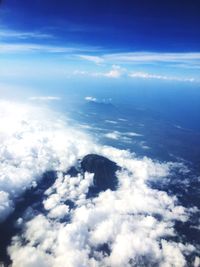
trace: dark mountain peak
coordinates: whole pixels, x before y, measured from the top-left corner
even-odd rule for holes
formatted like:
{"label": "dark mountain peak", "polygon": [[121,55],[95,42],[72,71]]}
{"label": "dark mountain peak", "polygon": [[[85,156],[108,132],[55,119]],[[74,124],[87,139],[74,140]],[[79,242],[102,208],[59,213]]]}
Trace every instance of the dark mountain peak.
{"label": "dark mountain peak", "polygon": [[94,188],[90,190],[93,193],[99,193],[99,192],[107,190],[107,189],[116,190],[117,184],[117,182],[116,171],[120,169],[115,162],[112,161],[102,156],[94,154],[88,154],[82,159],[81,163],[81,167],[83,171],[84,172],[88,171],[86,172],[94,173]]}

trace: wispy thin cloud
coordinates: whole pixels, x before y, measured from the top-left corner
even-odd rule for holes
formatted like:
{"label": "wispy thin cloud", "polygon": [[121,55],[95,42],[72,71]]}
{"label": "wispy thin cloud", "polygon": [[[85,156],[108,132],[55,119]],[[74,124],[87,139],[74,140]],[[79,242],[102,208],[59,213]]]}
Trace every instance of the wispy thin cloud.
{"label": "wispy thin cloud", "polygon": [[69,54],[67,53],[73,54],[84,51],[86,52],[91,50],[92,48],[94,51],[94,48],[87,47],[81,46],[80,47],[76,46],[72,47],[73,46],[55,46],[42,44],[30,43],[19,43],[21,42],[15,43],[7,43],[3,42],[5,43],[0,43],[0,53],[25,53],[58,53]]}
{"label": "wispy thin cloud", "polygon": [[104,59],[103,58],[98,56],[84,55],[79,55],[80,58],[88,61],[94,62],[96,64],[100,64],[104,62]]}
{"label": "wispy thin cloud", "polygon": [[77,70],[73,72],[73,75],[82,76],[98,77],[113,78],[118,78],[123,77],[127,78],[151,80],[155,79],[156,80],[170,81],[185,82],[198,82],[200,81],[193,77],[174,76],[164,75],[163,75],[155,73],[151,73],[143,71],[134,71],[128,70],[117,65],[116,67],[114,64],[110,70],[106,71],[99,72],[91,71]]}
{"label": "wispy thin cloud", "polygon": [[[174,67],[181,67],[183,66],[189,68],[193,68],[193,66],[199,66],[200,62],[200,52],[173,53],[151,52],[128,52],[124,53],[111,53],[99,55],[94,57],[98,59],[98,62],[102,62],[112,64],[130,64],[134,65],[141,64],[164,64],[166,65],[173,64]],[[93,60],[93,56],[84,55],[78,56],[82,59],[93,61],[96,64],[95,60]]]}
{"label": "wispy thin cloud", "polygon": [[128,53],[120,53],[103,55],[103,59],[109,61],[131,62],[177,62],[181,63],[182,62],[195,61],[199,61],[200,59],[200,52],[194,53],[195,52],[188,53],[190,52],[182,53],[160,53],[154,52],[156,53],[146,52],[132,52]]}
{"label": "wispy thin cloud", "polygon": [[29,100],[34,101],[57,101],[61,100],[61,98],[56,96],[32,96],[34,97],[29,97]]}
{"label": "wispy thin cloud", "polygon": [[150,79],[167,80],[176,81],[190,82],[194,82],[196,80],[193,78],[186,78],[171,76],[167,76],[163,75],[155,74],[144,72],[132,72],[131,74],[130,72],[128,76],[132,78],[135,78]]}
{"label": "wispy thin cloud", "polygon": [[0,37],[1,39],[5,39],[16,38],[21,40],[30,39],[44,39],[53,38],[54,36],[50,34],[39,32],[26,32],[11,30],[5,29],[0,28]]}

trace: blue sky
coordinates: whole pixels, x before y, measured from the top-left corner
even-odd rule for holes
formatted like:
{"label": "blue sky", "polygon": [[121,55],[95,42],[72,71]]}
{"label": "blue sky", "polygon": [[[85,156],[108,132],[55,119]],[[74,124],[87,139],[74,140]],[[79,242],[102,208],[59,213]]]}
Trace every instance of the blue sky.
{"label": "blue sky", "polygon": [[1,78],[3,82],[12,79],[14,81],[38,79],[73,79],[81,78],[89,79],[93,78],[110,79],[148,79],[165,82],[165,81],[199,83],[200,69],[200,2],[196,0],[191,1],[181,0],[161,0],[128,0],[124,1],[114,0],[101,1],[83,0],[64,1],[42,0],[3,0],[0,5],[0,54],[1,62],[0,66]]}

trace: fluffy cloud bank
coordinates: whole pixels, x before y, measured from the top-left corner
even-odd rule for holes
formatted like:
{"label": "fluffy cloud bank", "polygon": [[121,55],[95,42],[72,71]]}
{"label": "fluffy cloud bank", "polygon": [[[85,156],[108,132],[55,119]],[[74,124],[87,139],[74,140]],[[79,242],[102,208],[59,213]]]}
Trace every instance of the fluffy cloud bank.
{"label": "fluffy cloud bank", "polygon": [[[14,237],[8,251],[11,258],[13,267],[34,267],[38,266],[45,267],[93,267],[155,266],[166,267],[171,266],[182,267],[187,265],[186,255],[196,252],[192,244],[183,243],[176,235],[175,224],[177,220],[184,222],[188,219],[187,210],[178,203],[175,196],[170,196],[165,192],[148,187],[148,181],[162,179],[169,174],[174,164],[155,162],[146,157],[139,159],[133,154],[127,151],[95,144],[88,136],[77,130],[58,115],[44,109],[0,101],[0,109],[2,128],[0,137],[1,141],[1,167],[2,171],[0,179],[0,214],[2,221],[14,207],[15,198],[40,178],[42,173],[47,170],[57,170],[57,177],[53,185],[47,189],[41,199],[42,204],[46,212],[38,214],[31,219],[19,218],[21,222],[21,234]],[[122,168],[117,174],[119,185],[116,191],[107,190],[92,198],[87,198],[87,193],[93,182],[93,174],[87,172],[84,176],[80,173],[72,177],[63,173],[71,166],[76,165],[78,160],[88,153],[97,153],[117,163]],[[194,264],[198,263],[197,257]],[[176,236],[175,241],[171,239]]]}
{"label": "fluffy cloud bank", "polygon": [[[119,181],[119,188],[115,191],[108,190],[91,199],[86,198],[87,191],[92,182],[92,174],[86,174],[85,179],[80,175],[73,177],[59,173],[54,185],[45,192],[46,198],[43,202],[44,207],[48,212],[47,216],[40,214],[24,224],[23,237],[17,236],[13,239],[13,244],[8,248],[14,266],[37,266],[39,260],[41,266],[64,266],[68,267],[91,266],[155,266],[186,266],[186,260],[184,255],[196,251],[193,245],[170,241],[169,237],[176,236],[174,225],[175,220],[186,221],[187,217],[185,209],[181,206],[177,205],[175,197],[170,197],[164,192],[149,188],[145,182],[150,179],[159,179],[167,175],[170,170],[170,164],[164,164],[156,163],[147,158],[139,160],[128,152],[108,147],[99,148],[99,153],[107,156],[118,163],[123,169],[117,173]],[[66,204],[68,200],[73,201],[75,208],[71,208]],[[63,216],[70,218],[68,222],[63,222]]]}
{"label": "fluffy cloud bank", "polygon": [[55,113],[50,115],[50,111],[40,108],[8,102],[0,101],[0,118],[1,122],[0,139],[0,158],[1,156],[0,167],[1,171],[0,176],[0,221],[4,220],[7,215],[13,210],[14,203],[14,199],[31,186],[33,182],[40,178],[44,171],[53,169],[56,170],[68,168],[69,166],[74,164],[78,157],[82,157],[86,151],[91,147],[89,139],[83,133],[76,131],[65,122],[57,118]]}

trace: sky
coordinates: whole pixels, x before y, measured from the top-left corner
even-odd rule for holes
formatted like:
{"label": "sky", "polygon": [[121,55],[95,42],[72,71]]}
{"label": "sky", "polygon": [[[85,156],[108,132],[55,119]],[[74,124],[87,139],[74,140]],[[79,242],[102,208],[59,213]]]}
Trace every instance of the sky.
{"label": "sky", "polygon": [[[199,17],[200,5],[199,1],[165,1],[130,0],[122,1],[117,0],[101,1],[82,0],[68,1],[60,0],[58,1],[18,0],[4,0],[2,3],[1,20],[2,24],[10,30],[25,32],[34,32],[43,35],[43,38],[53,36],[57,38],[53,42],[59,44],[73,44],[91,46],[118,51],[136,51],[140,50],[144,51],[179,52],[191,52],[199,50],[200,32],[199,27],[200,19]],[[26,38],[31,41],[31,34]]]}
{"label": "sky", "polygon": [[1,62],[0,66],[1,76],[1,82],[7,82],[11,80],[17,83],[27,80],[54,78],[54,80],[95,79],[99,78],[104,79],[126,79],[153,80],[161,82],[170,81],[174,82],[199,83],[200,65],[200,27],[200,2],[196,0],[168,1],[127,0],[123,1],[116,0],[102,1],[80,0],[70,1],[58,0],[60,1],[46,0],[42,1],[36,0],[2,0],[0,6],[0,54]]}

